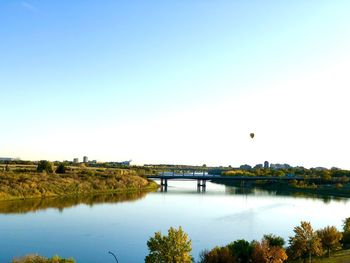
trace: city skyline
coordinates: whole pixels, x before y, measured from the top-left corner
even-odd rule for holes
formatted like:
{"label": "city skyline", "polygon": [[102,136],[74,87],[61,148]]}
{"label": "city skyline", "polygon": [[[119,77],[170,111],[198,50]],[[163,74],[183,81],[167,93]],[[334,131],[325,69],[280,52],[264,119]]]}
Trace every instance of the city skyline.
{"label": "city skyline", "polygon": [[[120,2],[76,1],[14,1],[4,0],[0,5],[0,26],[0,86],[1,98],[0,109],[3,114],[1,125],[0,156],[34,160],[72,160],[76,157],[91,156],[100,161],[132,159],[135,164],[158,163],[235,166],[246,163],[252,165],[268,160],[273,163],[288,163],[293,166],[350,168],[348,155],[350,126],[347,120],[350,107],[348,103],[350,80],[348,70],[350,66],[349,1],[244,2],[238,1],[150,1],[146,3],[141,1]],[[256,136],[252,139],[249,135],[252,131]]]}

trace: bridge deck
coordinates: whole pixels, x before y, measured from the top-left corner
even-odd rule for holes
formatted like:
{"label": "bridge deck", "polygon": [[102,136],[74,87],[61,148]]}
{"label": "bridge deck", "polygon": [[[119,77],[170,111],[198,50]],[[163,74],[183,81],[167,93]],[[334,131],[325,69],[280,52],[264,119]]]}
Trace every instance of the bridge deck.
{"label": "bridge deck", "polygon": [[224,176],[204,175],[150,175],[146,177],[149,179],[156,179],[177,180],[204,180],[217,181],[221,181],[250,180],[308,180],[302,177],[269,177],[255,176],[257,177],[249,176]]}

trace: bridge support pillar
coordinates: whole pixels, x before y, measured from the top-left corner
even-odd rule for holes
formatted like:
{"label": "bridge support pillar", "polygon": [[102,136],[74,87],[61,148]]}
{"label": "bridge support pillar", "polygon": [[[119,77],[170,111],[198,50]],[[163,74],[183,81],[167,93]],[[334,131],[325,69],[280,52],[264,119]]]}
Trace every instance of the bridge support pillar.
{"label": "bridge support pillar", "polygon": [[161,186],[167,186],[168,185],[167,181],[169,180],[167,179],[161,178]]}
{"label": "bridge support pillar", "polygon": [[167,192],[167,185],[162,185],[161,188],[161,192]]}
{"label": "bridge support pillar", "polygon": [[206,190],[206,181],[205,179],[201,180],[203,179],[198,179],[197,182],[197,191],[199,192],[203,191],[201,192],[205,192]]}

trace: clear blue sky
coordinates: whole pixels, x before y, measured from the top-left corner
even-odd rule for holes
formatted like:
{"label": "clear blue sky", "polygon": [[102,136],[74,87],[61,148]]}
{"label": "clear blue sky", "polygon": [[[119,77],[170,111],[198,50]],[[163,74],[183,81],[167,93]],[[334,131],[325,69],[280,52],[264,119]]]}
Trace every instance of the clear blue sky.
{"label": "clear blue sky", "polygon": [[[340,140],[339,129],[344,135],[350,131],[346,119],[349,108],[345,99],[349,92],[348,66],[350,35],[350,1],[209,1],[205,0],[147,1],[75,1],[3,0],[0,5],[0,108],[2,115],[0,146],[0,156],[18,156],[24,159],[70,159],[76,156],[88,155],[91,159],[106,160],[132,159],[137,163],[173,163],[237,165],[243,162],[253,164],[267,159],[272,162],[286,162],[308,166],[340,166],[350,168],[344,154],[350,146],[348,137]],[[246,137],[252,131],[258,134],[254,145]]]}

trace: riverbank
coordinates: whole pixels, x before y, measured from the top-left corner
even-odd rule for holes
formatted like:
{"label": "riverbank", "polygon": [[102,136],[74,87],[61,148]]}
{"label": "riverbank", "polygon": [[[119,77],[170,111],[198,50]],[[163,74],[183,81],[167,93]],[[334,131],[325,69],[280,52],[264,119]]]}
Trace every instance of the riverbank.
{"label": "riverbank", "polygon": [[343,185],[341,188],[337,187],[334,185],[318,185],[315,187],[296,187],[283,181],[278,182],[264,181],[253,181],[245,182],[244,185],[239,181],[234,182],[220,181],[215,182],[229,186],[232,186],[249,189],[256,188],[274,192],[278,195],[295,195],[318,196],[346,198],[350,198],[350,185],[348,184]]}
{"label": "riverbank", "polygon": [[158,185],[154,182],[140,176],[136,175],[131,171],[122,173],[117,170],[112,170],[96,173],[83,170],[78,172],[61,174],[31,173],[0,172],[0,201],[53,197],[81,195],[86,194],[119,193],[137,191],[144,191],[157,189]]}

